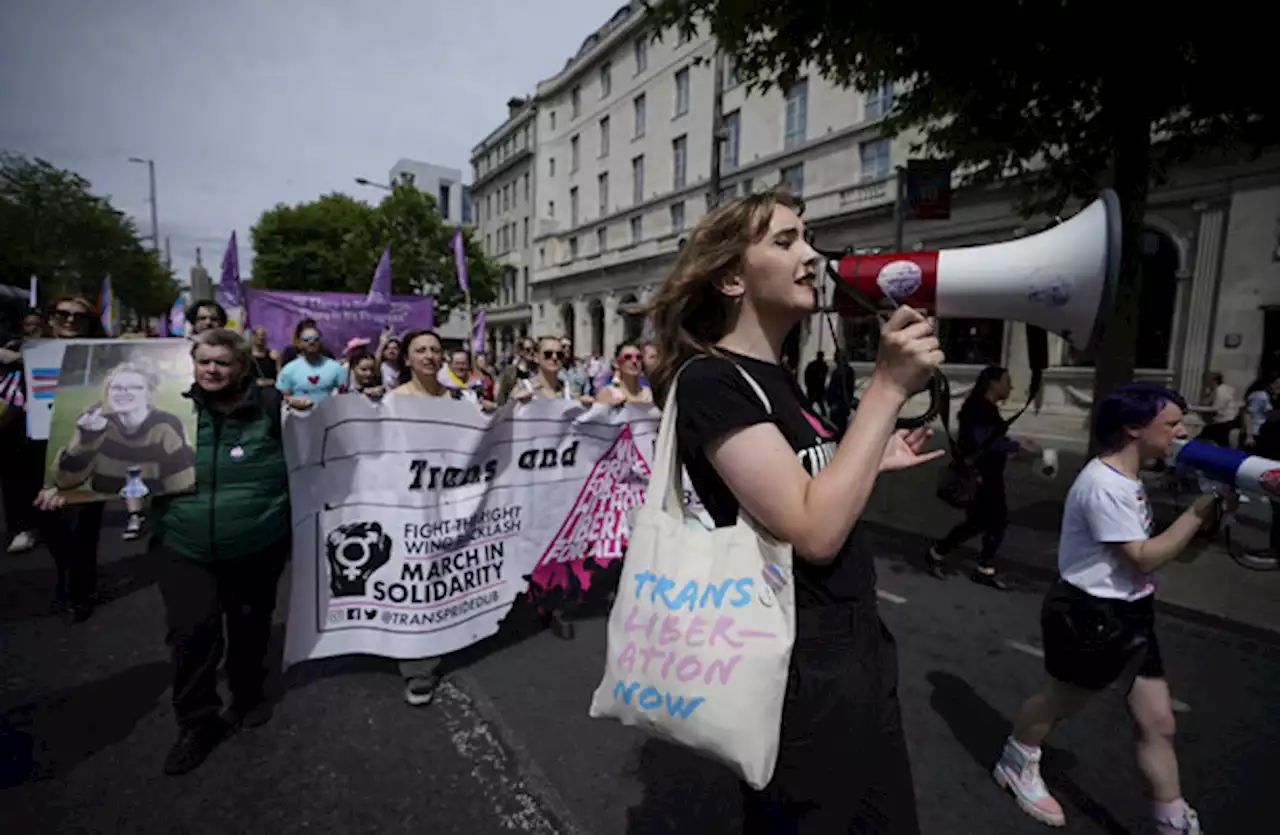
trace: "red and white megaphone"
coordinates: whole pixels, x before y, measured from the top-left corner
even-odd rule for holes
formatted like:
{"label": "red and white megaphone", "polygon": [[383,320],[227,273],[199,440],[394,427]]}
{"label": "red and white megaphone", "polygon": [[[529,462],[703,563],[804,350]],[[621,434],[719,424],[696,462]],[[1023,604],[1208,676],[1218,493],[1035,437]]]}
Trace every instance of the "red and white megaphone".
{"label": "red and white megaphone", "polygon": [[998,244],[934,251],[867,255],[826,253],[830,270],[841,279],[839,289],[853,292],[835,293],[836,310],[845,316],[866,316],[868,306],[907,304],[942,318],[981,318],[1020,321],[1062,336],[1087,357],[1097,348],[1107,313],[1113,306],[1121,252],[1121,221],[1119,200],[1109,189],[1092,204],[1068,220],[1036,235]]}

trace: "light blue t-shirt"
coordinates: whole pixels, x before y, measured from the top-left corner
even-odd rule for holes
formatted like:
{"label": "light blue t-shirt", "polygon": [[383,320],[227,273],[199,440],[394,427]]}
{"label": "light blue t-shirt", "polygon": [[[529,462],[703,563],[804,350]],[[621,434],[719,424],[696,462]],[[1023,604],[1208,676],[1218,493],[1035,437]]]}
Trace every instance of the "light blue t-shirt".
{"label": "light blue t-shirt", "polygon": [[305,357],[299,356],[285,365],[281,370],[276,381],[276,387],[281,391],[308,398],[314,403],[321,401],[347,382],[347,370],[342,364],[332,358],[322,357],[318,364],[310,364]]}

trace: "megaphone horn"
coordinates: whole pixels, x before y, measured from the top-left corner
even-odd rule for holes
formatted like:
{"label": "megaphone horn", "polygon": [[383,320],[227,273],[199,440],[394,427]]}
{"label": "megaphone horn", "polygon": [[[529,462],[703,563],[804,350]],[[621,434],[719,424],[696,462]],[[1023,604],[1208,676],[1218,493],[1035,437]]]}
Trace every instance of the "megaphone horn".
{"label": "megaphone horn", "polygon": [[868,255],[842,254],[830,268],[841,278],[840,285],[862,299],[836,293],[836,310],[846,316],[866,316],[866,304],[907,304],[943,318],[978,318],[1020,321],[1060,335],[1087,357],[1097,349],[1107,312],[1113,308],[1121,255],[1121,218],[1118,197],[1107,189],[1096,201],[1070,219],[1036,235],[997,244],[933,251]]}

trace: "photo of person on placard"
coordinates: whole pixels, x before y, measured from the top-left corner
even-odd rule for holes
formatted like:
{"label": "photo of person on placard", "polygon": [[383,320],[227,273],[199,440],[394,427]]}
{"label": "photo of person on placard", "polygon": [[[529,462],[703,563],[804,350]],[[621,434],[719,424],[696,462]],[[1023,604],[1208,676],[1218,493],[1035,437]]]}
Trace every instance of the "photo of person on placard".
{"label": "photo of person on placard", "polygon": [[[68,347],[54,405],[47,484],[60,490],[70,502],[101,501],[123,496],[130,501],[131,523],[141,524],[131,516],[142,512],[135,502],[148,496],[187,492],[194,488],[194,453],[187,424],[178,414],[185,414],[180,397],[170,404],[170,373],[163,373],[166,358],[154,343],[142,350],[125,352],[123,361],[111,366],[103,363],[98,367],[107,369],[99,385],[74,385],[86,378],[92,379],[92,358],[76,356],[84,351],[103,359],[119,355],[119,342]],[[157,364],[146,363],[144,354],[154,354]],[[187,345],[177,343],[180,351]]]}

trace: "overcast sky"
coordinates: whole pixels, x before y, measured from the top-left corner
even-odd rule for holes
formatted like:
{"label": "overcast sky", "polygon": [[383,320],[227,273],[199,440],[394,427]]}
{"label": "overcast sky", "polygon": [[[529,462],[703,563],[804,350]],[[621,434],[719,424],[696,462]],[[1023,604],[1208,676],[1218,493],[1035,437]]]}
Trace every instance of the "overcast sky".
{"label": "overcast sky", "polygon": [[249,229],[263,209],[341,191],[376,202],[380,194],[352,183],[357,175],[383,181],[398,158],[412,158],[459,168],[470,182],[469,149],[503,121],[509,97],[532,93],[537,82],[556,73],[589,33],[610,19],[623,0],[185,0],[1,0],[0,5],[0,148],[40,156],[83,175],[119,208],[135,216],[142,234],[150,233],[146,167],[126,162],[132,156],[156,160],[160,237],[170,236],[174,268],[184,282],[198,246],[215,279],[230,230],[239,232],[242,274],[250,273]]}

